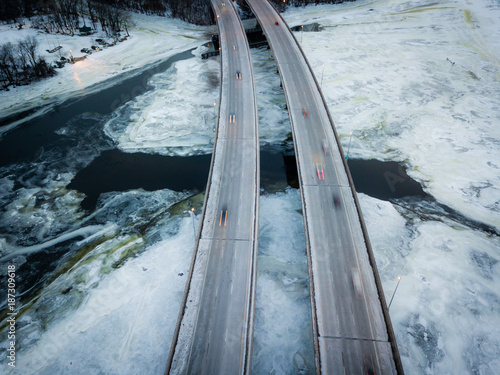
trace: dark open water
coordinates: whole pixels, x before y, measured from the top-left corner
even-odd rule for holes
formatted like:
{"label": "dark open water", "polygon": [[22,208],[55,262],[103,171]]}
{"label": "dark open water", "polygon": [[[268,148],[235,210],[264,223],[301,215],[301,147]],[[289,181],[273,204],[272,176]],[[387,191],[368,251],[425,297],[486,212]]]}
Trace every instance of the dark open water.
{"label": "dark open water", "polygon": [[[156,66],[152,67],[101,91],[64,102],[56,106],[51,112],[29,121],[6,133],[0,141],[0,179],[15,181],[11,191],[0,191],[0,218],[12,209],[9,202],[17,200],[19,192],[31,189],[41,189],[37,199],[48,199],[43,191],[61,174],[69,172],[76,177],[66,186],[87,195],[80,205],[88,213],[95,210],[100,194],[108,192],[118,192],[140,189],[151,191],[166,189],[197,194],[205,189],[212,155],[200,155],[184,157],[176,157],[137,153],[125,153],[117,149],[113,143],[103,132],[103,126],[117,107],[150,89],[147,82],[152,75],[167,69],[175,62],[183,59],[194,58],[190,51],[185,51]],[[387,199],[424,194],[420,185],[407,176],[404,168],[394,162],[386,163],[374,160],[348,160],[357,190],[380,199]],[[270,194],[283,190],[288,186],[298,188],[298,181],[295,156],[280,146],[274,145],[261,149],[261,192]],[[68,252],[68,243],[62,242],[52,247],[50,251],[31,254],[19,275],[20,293],[42,284],[44,279],[58,266],[61,257]],[[0,222],[1,237],[7,236],[10,242],[23,246],[39,243],[34,234],[20,232],[6,223]],[[66,230],[63,224],[60,231]]]}
{"label": "dark open water", "polygon": [[[90,113],[100,119],[110,115],[119,106],[150,89],[148,81],[151,76],[167,69],[175,62],[193,57],[190,50],[178,54],[159,64],[99,92],[67,101],[55,107],[51,112],[29,121],[4,135],[0,143],[0,166],[5,171],[9,165],[26,162],[31,164],[43,159],[43,153],[56,152],[62,159],[80,140],[56,132],[70,122],[81,128],[88,127],[93,120],[81,115]],[[114,147],[109,140],[104,139],[100,146],[102,150],[90,164],[80,169],[68,187],[84,193],[88,196],[82,203],[82,208],[92,211],[101,192],[120,191],[142,188],[149,191],[166,188],[178,191],[202,191],[206,185],[211,155],[182,157],[176,157],[134,153],[124,153]],[[348,160],[357,191],[385,200],[395,198],[424,194],[420,185],[409,177],[402,166],[394,162],[382,162],[374,160]],[[261,174],[262,190],[270,193],[282,190],[287,186],[298,187],[295,156],[278,152],[274,148],[261,150]],[[105,138],[102,129],[95,129],[99,138]]]}

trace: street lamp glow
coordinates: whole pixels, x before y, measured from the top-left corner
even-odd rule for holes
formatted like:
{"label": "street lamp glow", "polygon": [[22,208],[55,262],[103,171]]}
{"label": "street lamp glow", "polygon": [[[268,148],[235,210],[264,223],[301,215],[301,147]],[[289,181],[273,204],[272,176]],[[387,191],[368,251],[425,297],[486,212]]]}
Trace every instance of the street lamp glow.
{"label": "street lamp glow", "polygon": [[195,208],[193,206],[191,209],[191,215],[192,219],[193,229],[194,238],[196,239],[196,231],[194,219],[194,212]]}
{"label": "street lamp glow", "polygon": [[398,276],[398,281],[392,296],[390,302],[388,306],[388,310],[389,309],[392,303],[394,297],[398,288],[400,282],[402,277]]}
{"label": "street lamp glow", "polygon": [[350,137],[348,149],[347,153],[346,160],[348,160],[350,148],[352,139],[352,132],[350,132]]}
{"label": "street lamp glow", "polygon": [[321,81],[320,88],[322,88],[322,84],[323,80],[324,70],[325,64],[322,64],[322,70]]}

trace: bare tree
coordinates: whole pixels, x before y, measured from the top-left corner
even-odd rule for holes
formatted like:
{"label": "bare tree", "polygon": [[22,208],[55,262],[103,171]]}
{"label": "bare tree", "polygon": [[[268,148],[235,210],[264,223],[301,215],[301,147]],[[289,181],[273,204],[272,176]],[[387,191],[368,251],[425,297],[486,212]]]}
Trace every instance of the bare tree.
{"label": "bare tree", "polygon": [[28,36],[26,39],[20,41],[18,45],[19,55],[24,55],[24,57],[32,68],[36,70],[37,60],[37,52],[38,42],[36,38],[32,36]]}
{"label": "bare tree", "polygon": [[79,22],[78,1],[68,0],[54,0],[50,7],[51,11],[51,20],[58,32],[65,33],[74,34],[78,26]]}
{"label": "bare tree", "polygon": [[29,69],[28,57],[24,49],[26,42],[22,41],[20,41],[17,45],[15,49],[16,55],[13,61],[13,66],[15,67],[16,71],[18,71],[18,67],[21,71],[25,71]]}
{"label": "bare tree", "polygon": [[96,24],[95,9],[94,3],[92,0],[88,0],[86,1],[88,12],[89,10],[89,15],[94,29],[96,28]]}
{"label": "bare tree", "polygon": [[14,85],[16,83],[16,79],[15,66],[12,66],[12,62],[15,61],[13,52],[14,50],[13,46],[10,42],[5,44],[0,47],[0,75],[5,89],[10,85]]}
{"label": "bare tree", "polygon": [[109,33],[107,21],[107,6],[103,4],[95,2],[93,4],[96,16],[96,18],[99,22],[101,26],[101,29],[106,32],[107,36]]}

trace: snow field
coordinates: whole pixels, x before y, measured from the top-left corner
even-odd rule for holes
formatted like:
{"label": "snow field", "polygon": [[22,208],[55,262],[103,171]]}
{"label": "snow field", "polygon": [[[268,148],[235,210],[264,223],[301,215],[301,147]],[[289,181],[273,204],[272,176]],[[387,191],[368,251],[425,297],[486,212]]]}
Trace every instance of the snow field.
{"label": "snow field", "polygon": [[[194,26],[182,21],[156,16],[148,16],[140,14],[132,14],[133,25],[129,27],[130,37],[125,41],[87,56],[85,60],[73,64],[68,64],[62,69],[57,69],[58,75],[32,84],[26,87],[11,88],[10,91],[0,91],[0,111],[2,118],[21,111],[42,106],[57,104],[71,96],[78,96],[91,93],[113,84],[125,73],[133,72],[146,66],[166,59],[174,54],[188,49],[197,47],[207,39],[206,28]],[[21,30],[13,29],[8,25],[0,26],[0,35],[2,39],[14,43],[30,35],[37,37],[39,44],[39,54],[45,58],[49,63],[63,56],[69,59],[70,53],[74,57],[84,56],[80,51],[84,47],[90,48],[95,42],[96,37],[110,40],[103,34],[99,33],[88,36],[47,35],[29,27],[29,21],[27,26]],[[61,44],[63,49],[52,54],[45,52]],[[18,100],[20,96],[24,97],[22,101]],[[45,112],[48,107],[40,110]]]}

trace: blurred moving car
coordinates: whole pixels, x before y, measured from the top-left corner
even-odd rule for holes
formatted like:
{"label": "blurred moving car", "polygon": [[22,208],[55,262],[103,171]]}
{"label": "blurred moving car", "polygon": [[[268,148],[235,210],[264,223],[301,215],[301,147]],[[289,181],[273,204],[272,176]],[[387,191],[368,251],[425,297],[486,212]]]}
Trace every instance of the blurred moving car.
{"label": "blurred moving car", "polygon": [[322,164],[316,164],[316,169],[319,181],[320,180],[325,180],[325,178],[324,169]]}
{"label": "blurred moving car", "polygon": [[363,290],[360,276],[358,268],[352,267],[351,272],[354,289],[356,297],[357,298],[362,298],[363,296]]}
{"label": "blurred moving car", "polygon": [[322,142],[323,152],[324,150],[325,155],[329,153],[329,145],[327,140],[325,138]]}
{"label": "blurred moving car", "polygon": [[219,226],[226,226],[227,222],[227,219],[228,211],[227,207],[223,206],[223,207],[221,210],[219,224]]}
{"label": "blurred moving car", "polygon": [[337,194],[334,194],[333,197],[334,204],[335,208],[340,208],[340,203],[341,205],[340,198]]}

